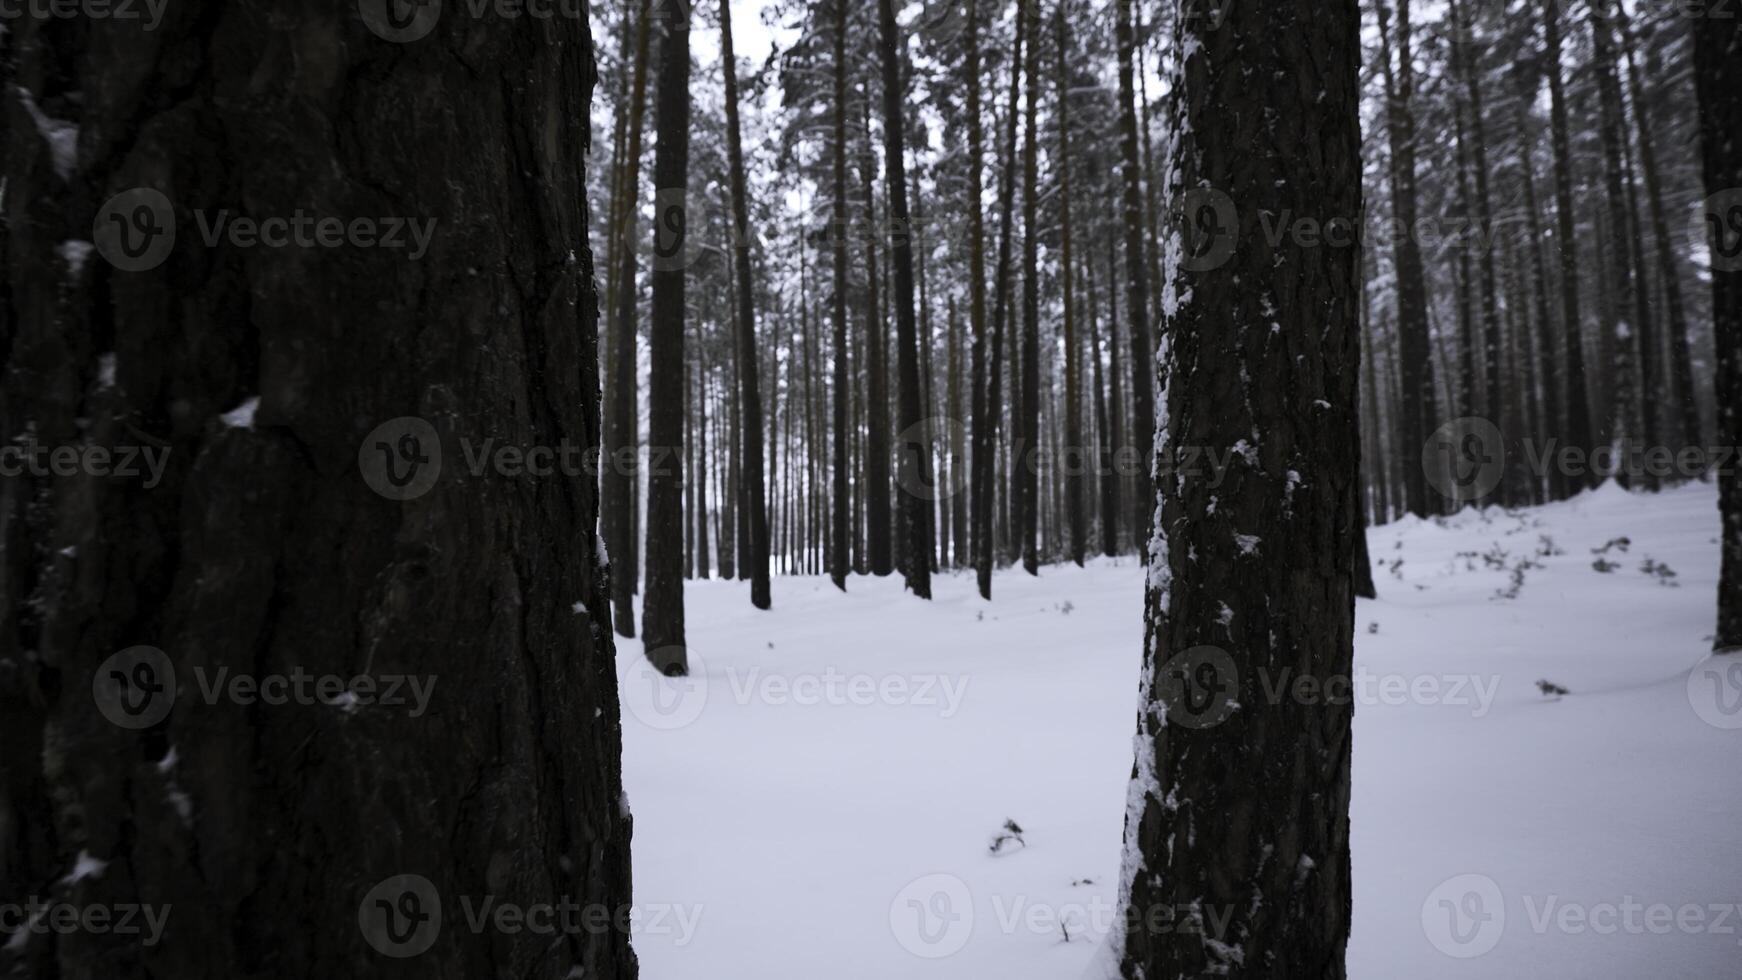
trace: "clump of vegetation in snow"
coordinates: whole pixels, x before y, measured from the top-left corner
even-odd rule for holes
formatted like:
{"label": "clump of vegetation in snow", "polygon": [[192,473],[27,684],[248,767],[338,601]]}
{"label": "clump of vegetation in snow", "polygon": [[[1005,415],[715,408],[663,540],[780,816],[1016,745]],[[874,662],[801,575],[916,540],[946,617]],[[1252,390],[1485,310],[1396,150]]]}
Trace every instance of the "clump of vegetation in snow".
{"label": "clump of vegetation in snow", "polygon": [[994,857],[1012,850],[1025,848],[1026,843],[1023,837],[1023,829],[1012,819],[1007,819],[1004,823],[1002,829],[993,835],[989,844],[989,851]]}

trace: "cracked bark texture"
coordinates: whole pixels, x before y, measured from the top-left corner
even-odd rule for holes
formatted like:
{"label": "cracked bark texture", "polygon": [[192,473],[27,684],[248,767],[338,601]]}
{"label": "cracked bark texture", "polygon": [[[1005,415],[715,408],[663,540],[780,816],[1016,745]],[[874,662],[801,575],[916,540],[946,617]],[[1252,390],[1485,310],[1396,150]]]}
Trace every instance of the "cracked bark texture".
{"label": "cracked bark texture", "polygon": [[[1358,115],[1360,14],[1355,0],[1231,5],[1220,23],[1192,5],[1175,20],[1175,49],[1188,53],[1176,71],[1171,199],[1181,203],[1168,237],[1157,467],[1159,514],[1146,601],[1145,690],[1127,818],[1119,973],[1128,980],[1185,977],[1342,978],[1350,918],[1349,826],[1351,705],[1339,699],[1295,697],[1295,683],[1349,678],[1353,641],[1352,563],[1359,533],[1357,404],[1360,251],[1352,236],[1362,213]],[[1342,223],[1340,236],[1266,238],[1263,221],[1279,214]],[[1181,462],[1190,446],[1234,451],[1221,486]],[[1238,237],[1188,234],[1213,228]]]}
{"label": "cracked bark texture", "polygon": [[[39,977],[634,977],[628,934],[616,931],[558,938],[467,929],[458,898],[628,904],[630,820],[621,793],[619,715],[595,487],[589,479],[532,479],[466,470],[458,442],[597,446],[599,422],[595,295],[584,180],[594,62],[586,20],[446,16],[425,39],[401,45],[378,38],[342,0],[188,0],[169,5],[157,31],[118,21],[15,20],[0,43],[5,272],[0,275],[0,423],[8,440],[30,431],[44,445],[150,444],[170,451],[163,484],[88,476],[0,480],[0,899],[170,905],[162,942],[90,934],[38,935],[0,952],[0,973]],[[207,247],[195,212],[255,216],[415,217],[439,222],[420,262],[392,249]],[[206,703],[195,671],[402,675],[435,679],[427,714],[406,707]],[[162,267],[123,273],[92,253],[81,268],[61,257],[62,242],[92,238],[93,219],[111,194],[156,187],[173,203],[180,240]],[[443,898],[446,924],[427,953],[397,960],[372,950],[358,926],[359,902],[375,884],[397,873],[427,876]],[[180,685],[169,717],[142,732],[110,725],[92,700],[92,674],[112,653],[140,643],[165,650]],[[421,416],[440,434],[446,470],[426,496],[398,503],[372,492],[358,469],[359,446],[379,423]],[[75,164],[57,174],[42,119],[77,125]],[[258,396],[252,427],[226,426],[219,416]],[[74,882],[67,874],[82,854],[107,866]]]}

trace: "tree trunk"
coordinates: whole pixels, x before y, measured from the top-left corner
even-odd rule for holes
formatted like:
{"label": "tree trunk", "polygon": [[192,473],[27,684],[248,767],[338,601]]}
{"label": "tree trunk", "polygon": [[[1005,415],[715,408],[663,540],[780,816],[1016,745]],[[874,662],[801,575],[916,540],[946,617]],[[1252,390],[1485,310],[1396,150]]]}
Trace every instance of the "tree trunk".
{"label": "tree trunk", "polygon": [[[1630,251],[1629,218],[1622,158],[1625,137],[1619,87],[1614,68],[1613,39],[1600,7],[1610,0],[1597,0],[1591,4],[1590,21],[1593,43],[1592,55],[1599,98],[1605,208],[1608,223],[1605,241],[1608,260],[1604,280],[1611,292],[1611,301],[1602,305],[1605,333],[1613,342],[1613,393],[1604,442],[1618,449],[1622,459],[1631,458],[1643,433],[1639,429],[1639,390],[1635,379],[1639,325],[1636,321],[1635,290],[1644,286],[1634,280]],[[1632,483],[1624,465],[1615,476],[1623,487]]]}
{"label": "tree trunk", "polygon": [[[1557,221],[1555,238],[1560,261],[1561,297],[1564,343],[1561,377],[1564,381],[1565,427],[1563,444],[1587,453],[1595,448],[1595,435],[1587,384],[1579,296],[1580,285],[1573,197],[1573,184],[1567,102],[1561,62],[1562,55],[1560,9],[1562,0],[1543,0],[1545,35],[1545,68],[1548,74],[1551,99],[1551,125],[1554,162]],[[1593,467],[1585,482],[1587,486],[1595,486],[1597,477]],[[1565,489],[1569,493],[1579,488],[1577,480],[1569,480]]]}
{"label": "tree trunk", "polygon": [[621,227],[610,229],[614,239],[619,240],[611,333],[611,375],[606,385],[604,440],[601,471],[602,530],[612,562],[612,603],[616,632],[625,637],[635,636],[634,596],[638,578],[636,519],[638,501],[637,390],[638,367],[636,317],[640,295],[637,283],[638,253],[636,239],[647,80],[647,68],[651,29],[651,0],[642,0],[636,35],[635,62],[622,183]]}
{"label": "tree trunk", "polygon": [[899,530],[905,542],[903,570],[906,587],[920,598],[931,599],[931,506],[922,463],[930,448],[925,441],[915,303],[915,279],[906,172],[902,108],[905,100],[901,77],[900,41],[892,0],[879,0],[880,41],[883,93],[886,179],[888,187],[897,330],[898,438],[903,442],[899,450],[897,479],[902,491],[897,498],[900,513]]}
{"label": "tree trunk", "polygon": [[1389,30],[1388,0],[1376,0],[1383,50],[1388,135],[1391,152],[1390,186],[1396,227],[1393,234],[1400,366],[1403,394],[1399,407],[1403,437],[1399,450],[1404,474],[1404,504],[1407,512],[1424,518],[1440,509],[1430,505],[1422,452],[1436,426],[1434,385],[1427,317],[1427,292],[1420,244],[1415,233],[1417,214],[1416,128],[1413,101],[1415,87],[1410,0],[1397,0],[1397,29],[1394,43]]}
{"label": "tree trunk", "polygon": [[744,455],[743,476],[747,483],[744,499],[748,507],[748,536],[744,558],[751,571],[751,602],[756,609],[770,609],[769,536],[763,468],[761,393],[756,354],[756,332],[748,208],[739,113],[739,98],[732,38],[730,0],[721,0],[721,39],[731,187],[733,199],[734,263],[737,274],[737,361],[740,369],[738,399],[744,423]]}
{"label": "tree trunk", "polygon": [[[1362,212],[1359,148],[1359,10],[1353,0],[1304,7],[1232,4],[1219,28],[1200,17],[1177,20],[1174,50],[1187,52],[1170,88],[1177,101],[1171,196],[1210,187],[1241,203],[1239,246],[1225,263],[1208,271],[1168,270],[1162,307],[1173,312],[1164,328],[1160,473],[1170,474],[1155,496],[1162,514],[1150,558],[1143,699],[1129,802],[1121,906],[1127,911],[1182,910],[1190,928],[1118,930],[1111,945],[1124,977],[1342,978],[1350,918],[1350,706],[1266,695],[1271,686],[1295,680],[1346,681],[1353,662],[1352,566],[1361,523],[1358,511],[1359,249],[1266,243],[1259,216],[1294,212],[1354,223]],[[1235,455],[1221,485],[1176,463],[1186,447],[1253,441],[1251,456]]]}
{"label": "tree trunk", "polygon": [[1116,34],[1119,64],[1119,105],[1123,195],[1122,204],[1127,273],[1127,313],[1131,348],[1133,430],[1130,434],[1139,459],[1145,462],[1134,475],[1136,512],[1133,517],[1140,553],[1149,539],[1154,516],[1151,510],[1153,495],[1147,463],[1153,458],[1156,372],[1155,344],[1150,331],[1148,272],[1145,263],[1145,239],[1137,123],[1134,110],[1134,69],[1132,7],[1138,0],[1117,0]]}
{"label": "tree trunk", "polygon": [[880,301],[880,275],[877,257],[878,221],[876,208],[874,151],[868,104],[862,116],[863,134],[861,169],[865,230],[867,304],[866,309],[866,403],[865,471],[866,547],[869,570],[875,576],[887,576],[895,570],[891,491],[892,450],[889,408],[886,328]]}
{"label": "tree trunk", "polygon": [[[44,446],[148,448],[165,467],[157,482],[85,475],[0,478],[0,740],[0,892],[73,907],[157,909],[163,931],[17,930],[0,951],[5,976],[89,978],[636,976],[627,929],[549,937],[454,928],[461,899],[622,909],[630,903],[630,817],[623,801],[608,569],[595,534],[599,498],[593,482],[529,479],[501,467],[465,474],[465,446],[599,446],[598,310],[585,184],[595,61],[587,19],[447,21],[411,45],[376,38],[350,5],[187,0],[150,35],[128,23],[8,18],[0,170],[5,197],[0,414],[9,443],[27,431]],[[421,248],[203,246],[195,221],[241,205],[262,220],[330,209],[352,223],[392,215],[432,232]],[[40,136],[31,115],[81,134],[75,161]],[[294,692],[291,704],[269,703],[225,684],[224,676]],[[442,113],[406,113],[435,91],[473,94]],[[64,246],[97,226],[98,254],[71,264]]]}
{"label": "tree trunk", "polygon": [[685,318],[688,197],[687,193],[690,111],[689,23],[673,19],[664,22],[656,97],[657,105],[655,167],[656,209],[650,326],[649,431],[650,459],[645,527],[644,645],[650,662],[670,677],[688,673],[683,595],[685,451],[683,430],[687,395],[685,383]]}
{"label": "tree trunk", "polygon": [[[1706,219],[1712,247],[1714,331],[1718,348],[1718,442],[1728,446],[1742,446],[1742,20],[1708,17],[1697,20],[1693,26],[1695,75],[1699,104],[1705,188],[1711,196],[1706,203]],[[1722,556],[1715,649],[1726,653],[1742,653],[1742,466],[1732,465],[1718,475],[1722,521]]]}
{"label": "tree trunk", "polygon": [[834,0],[835,16],[834,33],[833,206],[828,240],[833,252],[833,292],[831,303],[834,390],[832,423],[833,451],[830,577],[838,589],[845,590],[851,552],[851,516],[849,442],[851,436],[849,406],[851,383],[848,362],[846,301],[847,288],[846,183],[846,0]]}
{"label": "tree trunk", "polygon": [[1039,288],[1037,206],[1037,118],[1039,83],[1038,77],[1040,42],[1038,0],[1024,5],[1025,29],[1029,41],[1025,59],[1025,95],[1023,168],[1023,330],[1018,373],[1020,387],[1012,457],[1016,536],[1024,569],[1031,575],[1038,574],[1037,542],[1039,509],[1040,398],[1039,383]]}
{"label": "tree trunk", "polygon": [[1081,413],[1081,369],[1073,303],[1073,275],[1070,165],[1069,76],[1067,57],[1067,30],[1064,3],[1059,2],[1056,12],[1059,157],[1055,164],[1059,175],[1061,242],[1059,273],[1062,280],[1065,411],[1063,443],[1064,452],[1055,457],[1055,465],[1065,465],[1065,504],[1069,558],[1080,567],[1084,564],[1087,547],[1083,492],[1084,442]]}

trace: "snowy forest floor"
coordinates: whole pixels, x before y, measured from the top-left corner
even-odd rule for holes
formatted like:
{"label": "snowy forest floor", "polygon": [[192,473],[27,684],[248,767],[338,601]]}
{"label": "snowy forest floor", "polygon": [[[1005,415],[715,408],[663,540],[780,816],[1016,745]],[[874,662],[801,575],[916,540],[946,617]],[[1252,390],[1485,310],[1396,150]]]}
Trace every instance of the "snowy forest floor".
{"label": "snowy forest floor", "polygon": [[[741,583],[691,582],[686,597],[696,678],[669,682],[642,671],[640,643],[621,640],[627,794],[634,813],[635,947],[651,980],[948,977],[1071,980],[1081,975],[1113,919],[1141,652],[1143,572],[1129,559],[997,575],[993,604],[978,600],[970,576],[941,575],[932,604],[903,596],[898,579],[852,579],[844,596],[820,578],[776,578],[774,612],[754,612]],[[1370,537],[1380,598],[1357,608],[1350,977],[1734,977],[1742,945],[1742,667],[1708,659],[1717,567],[1715,492],[1705,484],[1634,497],[1611,485],[1567,503],[1516,513],[1467,511],[1443,522],[1408,521],[1375,529]],[[1021,825],[1025,845],[987,846],[1007,818]],[[1569,689],[1559,700],[1538,692],[1538,679]],[[1534,563],[1509,599],[1520,559]]]}

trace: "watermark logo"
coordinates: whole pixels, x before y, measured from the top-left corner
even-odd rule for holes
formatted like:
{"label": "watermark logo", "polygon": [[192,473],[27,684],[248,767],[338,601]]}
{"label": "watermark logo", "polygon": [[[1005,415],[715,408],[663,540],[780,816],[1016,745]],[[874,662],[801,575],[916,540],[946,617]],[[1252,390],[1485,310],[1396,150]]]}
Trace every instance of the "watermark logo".
{"label": "watermark logo", "polygon": [[655,191],[654,238],[652,265],[653,271],[679,271],[693,263],[694,254],[687,250],[690,230],[686,188],[663,188]]}
{"label": "watermark logo", "polygon": [[919,17],[914,26],[917,32],[933,45],[946,45],[965,33],[967,23],[966,0],[924,0]]}
{"label": "watermark logo", "polygon": [[[701,715],[708,701],[709,688],[704,661],[694,651],[676,647],[657,649],[645,656],[625,646],[619,654],[618,681],[621,702],[633,716],[650,728],[661,731],[677,730],[694,723]],[[687,662],[687,675],[668,676],[661,665]]]}
{"label": "watermark logo", "polygon": [[[893,451],[896,455],[894,470],[897,487],[914,498],[933,502],[948,500],[968,489],[969,475],[967,466],[949,467],[945,465],[954,447],[968,446],[968,430],[960,421],[945,417],[933,417],[916,423],[897,434],[893,441]],[[948,478],[945,482],[939,482],[940,475]]]}
{"label": "watermark logo", "polygon": [[974,908],[970,890],[962,879],[946,873],[934,873],[916,879],[900,890],[890,903],[889,920],[892,933],[901,947],[916,956],[927,959],[939,959],[953,955],[963,949],[971,937],[974,926]]}
{"label": "watermark logo", "polygon": [[1478,874],[1463,874],[1448,879],[1431,891],[1421,907],[1421,922],[1425,936],[1436,949],[1449,956],[1462,959],[1478,957],[1490,952],[1500,942],[1505,926],[1505,901],[1499,886],[1492,878]]}
{"label": "watermark logo", "polygon": [[99,252],[113,267],[125,272],[142,272],[154,269],[163,263],[174,248],[177,233],[174,209],[167,195],[152,188],[138,187],[113,195],[99,210],[93,225],[93,240]]}
{"label": "watermark logo", "polygon": [[1715,728],[1727,730],[1742,729],[1742,659],[1734,655],[1721,655],[1708,660],[1691,670],[1687,682],[1687,694],[1690,704],[1700,719]]}
{"label": "watermark logo", "polygon": [[358,462],[364,480],[371,489],[389,500],[400,501],[416,500],[433,488],[442,471],[442,446],[434,427],[424,419],[406,416],[385,422],[370,432],[359,447]]}
{"label": "watermark logo", "polygon": [[86,19],[102,22],[126,23],[144,21],[143,30],[148,32],[156,29],[162,22],[169,0],[0,0],[0,25],[12,20],[31,19],[40,21]]}
{"label": "watermark logo", "polygon": [[1175,207],[1175,222],[1181,241],[1180,267],[1183,271],[1198,273],[1211,271],[1224,265],[1234,254],[1239,235],[1239,216],[1233,200],[1221,190],[1200,187],[1187,190],[1179,199]]}
{"label": "watermark logo", "polygon": [[1159,668],[1155,681],[1157,698],[1166,710],[1165,720],[1168,725],[1194,729],[1207,729],[1222,723],[1238,709],[1239,680],[1237,667],[1228,651],[1212,645],[1198,645],[1174,656]]}
{"label": "watermark logo", "polygon": [[690,0],[652,0],[649,12],[652,24],[661,25],[669,32],[688,31],[691,25],[691,17]]}
{"label": "watermark logo", "polygon": [[124,445],[107,446],[94,444],[46,446],[28,437],[21,442],[0,447],[0,476],[16,477],[21,476],[68,478],[81,475],[114,479],[142,479],[141,485],[148,490],[155,489],[163,481],[171,452],[171,447]]}
{"label": "watermark logo", "polygon": [[16,952],[31,935],[75,935],[136,937],[140,946],[153,947],[160,942],[173,906],[133,903],[79,905],[32,896],[23,902],[0,902],[0,945]]}
{"label": "watermark logo", "polygon": [[112,655],[99,666],[92,679],[92,694],[100,713],[112,723],[124,729],[139,730],[149,728],[163,721],[173,708],[177,692],[175,670],[167,655],[158,648],[142,645],[128,648]]}
{"label": "watermark logo", "polygon": [[433,30],[443,11],[443,0],[359,0],[359,13],[370,30],[379,37],[392,43],[410,43],[424,38]]}
{"label": "watermark logo", "polygon": [[1699,206],[1691,232],[1696,244],[1709,247],[1711,268],[1716,272],[1742,272],[1742,188],[1731,188],[1712,195]]}
{"label": "watermark logo", "polygon": [[431,948],[440,934],[442,921],[440,893],[426,877],[413,874],[399,874],[381,881],[365,895],[358,908],[359,929],[370,946],[383,955],[400,959],[418,956]]}
{"label": "watermark logo", "polygon": [[1487,419],[1472,416],[1452,420],[1439,427],[1429,438],[1423,450],[1423,466],[1430,485],[1442,495],[1458,504],[1483,499],[1498,487],[1503,477],[1505,457],[1504,439],[1497,426]]}

